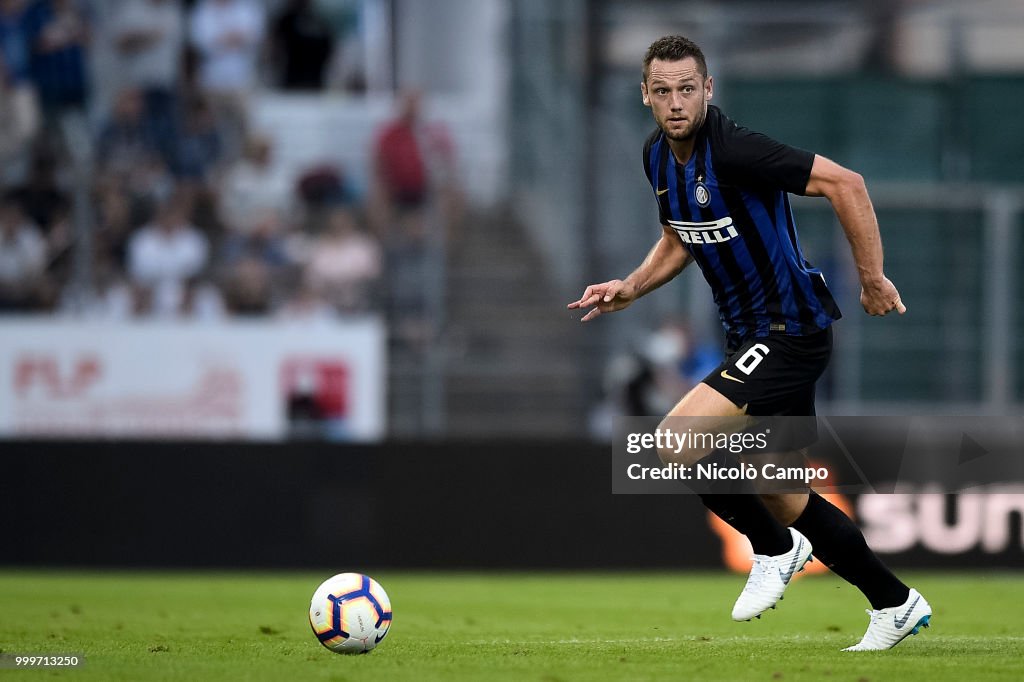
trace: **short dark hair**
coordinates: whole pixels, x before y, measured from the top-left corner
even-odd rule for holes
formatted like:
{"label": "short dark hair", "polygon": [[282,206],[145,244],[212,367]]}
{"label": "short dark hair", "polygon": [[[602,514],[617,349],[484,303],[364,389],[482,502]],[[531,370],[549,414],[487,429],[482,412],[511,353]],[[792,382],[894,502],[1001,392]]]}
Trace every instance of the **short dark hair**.
{"label": "short dark hair", "polygon": [[704,54],[698,45],[685,37],[677,35],[671,35],[660,38],[650,45],[644,57],[643,64],[643,79],[646,83],[649,73],[649,68],[652,61],[656,59],[667,61],[678,61],[690,57],[694,58],[702,75],[706,80],[708,73],[707,66]]}

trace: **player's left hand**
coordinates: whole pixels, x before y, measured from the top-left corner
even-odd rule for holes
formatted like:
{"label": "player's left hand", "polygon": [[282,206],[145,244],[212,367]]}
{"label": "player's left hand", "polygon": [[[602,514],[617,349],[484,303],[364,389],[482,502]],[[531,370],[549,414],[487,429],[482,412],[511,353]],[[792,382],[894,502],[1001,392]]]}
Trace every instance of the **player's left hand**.
{"label": "player's left hand", "polygon": [[905,313],[907,309],[901,299],[899,292],[889,279],[883,276],[877,282],[867,283],[862,283],[862,288],[860,300],[865,311],[869,314],[875,316],[882,316],[886,315],[894,310],[901,315]]}

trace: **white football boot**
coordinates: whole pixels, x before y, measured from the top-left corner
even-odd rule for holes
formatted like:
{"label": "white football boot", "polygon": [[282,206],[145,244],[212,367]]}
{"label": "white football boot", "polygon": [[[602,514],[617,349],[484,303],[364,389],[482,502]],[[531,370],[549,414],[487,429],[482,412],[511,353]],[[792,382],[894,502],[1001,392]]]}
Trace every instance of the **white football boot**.
{"label": "white football boot", "polygon": [[877,610],[866,610],[870,617],[870,622],[866,632],[861,641],[856,645],[843,649],[843,651],[874,651],[890,649],[910,635],[916,635],[921,627],[928,628],[932,612],[930,605],[916,589],[910,589],[908,599],[903,605]]}
{"label": "white football boot", "polygon": [[769,608],[775,608],[777,602],[783,598],[783,594],[793,575],[803,570],[805,564],[811,560],[812,545],[797,529],[789,528],[793,541],[792,549],[778,556],[754,555],[752,568],[747,583],[732,609],[732,618],[737,621],[748,621],[759,616]]}

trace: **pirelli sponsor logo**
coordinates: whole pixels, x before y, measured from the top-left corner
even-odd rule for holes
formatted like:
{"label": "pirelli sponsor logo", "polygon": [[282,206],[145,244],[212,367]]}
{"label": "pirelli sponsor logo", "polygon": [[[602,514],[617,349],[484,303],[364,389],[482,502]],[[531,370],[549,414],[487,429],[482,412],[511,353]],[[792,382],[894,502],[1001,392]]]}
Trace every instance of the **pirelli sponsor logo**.
{"label": "pirelli sponsor logo", "polygon": [[669,224],[677,233],[685,244],[713,244],[726,242],[739,235],[731,217],[728,216],[717,220],[708,222],[690,222],[669,220]]}

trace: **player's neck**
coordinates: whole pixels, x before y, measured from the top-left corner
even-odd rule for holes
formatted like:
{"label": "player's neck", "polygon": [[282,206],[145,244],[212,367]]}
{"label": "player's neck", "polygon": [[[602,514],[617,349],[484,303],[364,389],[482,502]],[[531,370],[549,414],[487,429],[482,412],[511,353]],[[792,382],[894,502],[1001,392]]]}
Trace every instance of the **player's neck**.
{"label": "player's neck", "polygon": [[696,136],[694,135],[687,139],[679,140],[667,139],[668,143],[674,157],[678,163],[685,165],[690,160],[695,146]]}

